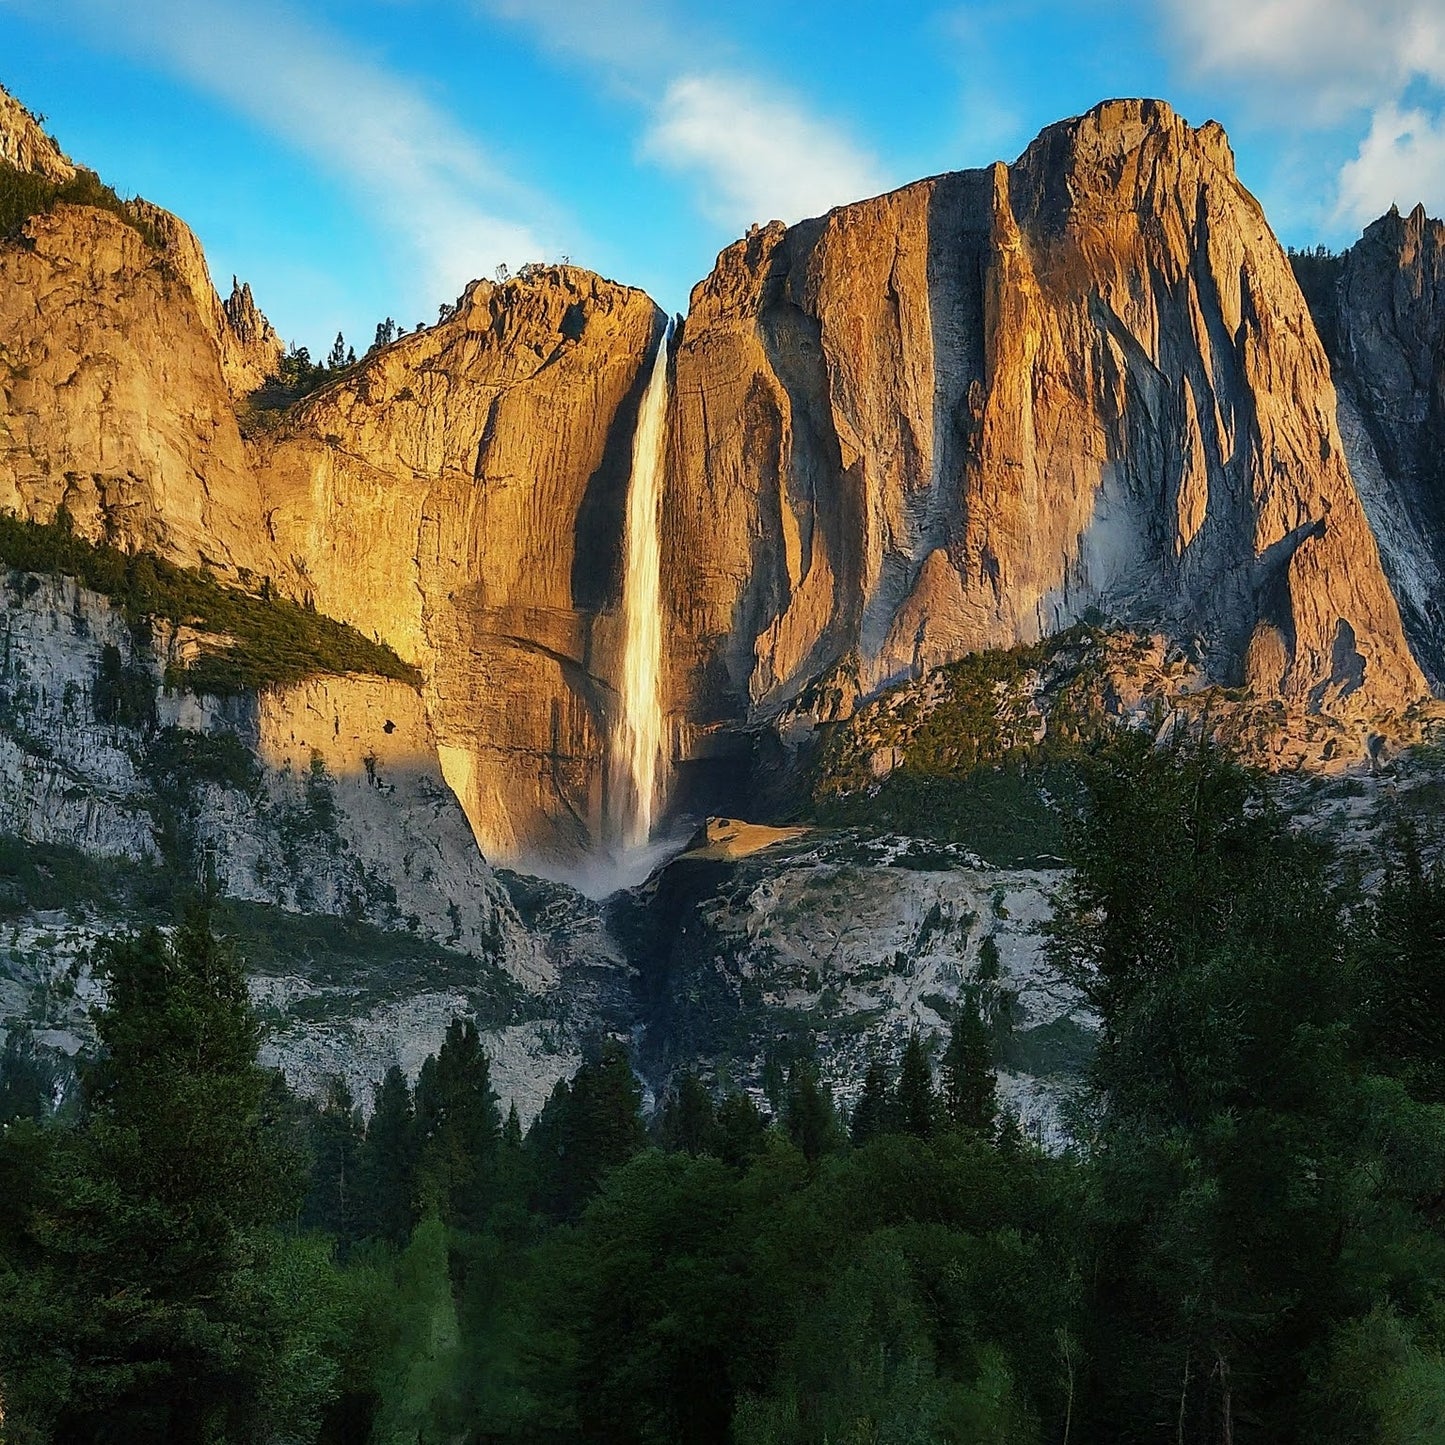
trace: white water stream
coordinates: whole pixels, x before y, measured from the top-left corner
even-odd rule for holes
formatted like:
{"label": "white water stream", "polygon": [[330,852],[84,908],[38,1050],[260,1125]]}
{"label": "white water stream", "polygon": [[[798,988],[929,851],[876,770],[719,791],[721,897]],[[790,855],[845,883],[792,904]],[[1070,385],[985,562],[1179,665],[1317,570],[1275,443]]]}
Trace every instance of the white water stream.
{"label": "white water stream", "polygon": [[661,582],[660,507],[665,470],[669,381],[668,352],[673,327],[670,320],[658,348],[638,414],[626,504],[622,612],[624,639],[620,684],[620,705],[610,741],[613,835],[626,853],[647,847],[663,800],[668,765],[662,692],[663,616]]}

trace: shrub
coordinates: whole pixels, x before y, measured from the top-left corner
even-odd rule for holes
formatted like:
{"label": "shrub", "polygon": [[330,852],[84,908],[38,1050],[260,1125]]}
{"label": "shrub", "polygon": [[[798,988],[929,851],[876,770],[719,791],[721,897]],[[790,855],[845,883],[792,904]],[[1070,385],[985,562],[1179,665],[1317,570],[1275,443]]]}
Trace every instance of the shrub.
{"label": "shrub", "polygon": [[81,168],[71,180],[62,182],[0,163],[0,239],[13,241],[21,235],[26,222],[35,215],[46,213],[62,203],[108,211],[141,234],[152,249],[164,249],[164,240],[157,228],[147,223],[123,200],[93,172]]}
{"label": "shrub", "polygon": [[152,725],[155,719],[155,684],[145,668],[137,664],[127,664],[115,644],[105,644],[92,691],[92,707],[96,721],[131,727]]}

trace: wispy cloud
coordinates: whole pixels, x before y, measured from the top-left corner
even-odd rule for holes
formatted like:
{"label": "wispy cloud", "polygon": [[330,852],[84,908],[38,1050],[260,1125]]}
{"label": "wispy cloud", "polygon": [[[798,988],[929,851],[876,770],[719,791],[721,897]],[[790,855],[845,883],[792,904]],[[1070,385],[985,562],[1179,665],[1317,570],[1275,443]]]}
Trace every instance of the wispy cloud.
{"label": "wispy cloud", "polygon": [[153,0],[116,6],[104,0],[48,0],[43,12],[50,22],[80,28],[88,39],[131,54],[178,75],[242,113],[283,142],[308,155],[349,188],[388,233],[402,241],[423,268],[431,291],[448,296],[501,261],[513,264],[548,253],[547,204],[500,172],[480,145],[410,83],[350,50],[345,40],[306,21],[273,0]]}
{"label": "wispy cloud", "polygon": [[745,78],[714,74],[680,76],[669,84],[642,140],[642,154],[674,170],[701,178],[700,204],[712,219],[739,229],[754,221],[795,220],[884,188],[876,165],[833,129],[794,103]]}
{"label": "wispy cloud", "polygon": [[1342,106],[1371,105],[1383,92],[1398,89],[1416,75],[1445,82],[1445,12],[1435,0],[1288,0],[1168,0],[1166,9],[1193,65],[1201,72],[1288,83],[1288,91],[1276,94],[1279,103],[1295,107],[1303,100],[1310,105],[1312,116],[1327,120]]}
{"label": "wispy cloud", "polygon": [[1421,109],[1402,110],[1388,103],[1373,113],[1371,127],[1356,156],[1342,167],[1339,178],[1338,219],[1357,226],[1364,225],[1395,204],[1407,209],[1419,200],[1437,215],[1445,211],[1445,115],[1432,116]]}
{"label": "wispy cloud", "polygon": [[493,18],[518,25],[550,53],[603,68],[611,79],[644,84],[665,73],[698,37],[665,0],[476,0],[477,8]]}
{"label": "wispy cloud", "polygon": [[1164,13],[1180,54],[1198,75],[1232,82],[1275,124],[1302,132],[1335,129],[1355,118],[1369,126],[1356,155],[1342,165],[1336,178],[1335,221],[1367,221],[1394,201],[1445,207],[1445,6],[1438,0],[1204,0],[1167,0]]}
{"label": "wispy cloud", "polygon": [[[797,220],[882,189],[886,182],[875,159],[837,123],[813,112],[795,93],[750,69],[725,38],[682,16],[667,0],[476,0],[485,14],[520,25],[543,49],[586,67],[600,84],[626,93],[643,111],[637,154],[687,179],[701,213],[718,223],[738,230],[755,220]],[[704,68],[694,62],[702,54],[712,58]]]}

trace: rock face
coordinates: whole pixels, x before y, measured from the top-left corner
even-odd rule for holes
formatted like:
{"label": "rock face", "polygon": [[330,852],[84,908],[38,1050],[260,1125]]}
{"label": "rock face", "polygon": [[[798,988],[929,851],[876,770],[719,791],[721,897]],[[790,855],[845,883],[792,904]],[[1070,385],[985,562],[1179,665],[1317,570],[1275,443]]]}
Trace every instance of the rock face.
{"label": "rock face", "polygon": [[39,120],[16,99],[0,89],[0,162],[20,170],[42,175],[50,180],[63,183],[74,178],[77,168],[61,151],[54,139],[45,132]]}
{"label": "rock face", "polygon": [[[1010,1037],[999,1076],[1001,1095],[1027,1126],[1058,1139],[1058,1115],[1075,1071],[1046,1056],[1061,1043],[1086,1057],[1096,1023],[1045,962],[1040,927],[1062,874],[1043,868],[993,869],[955,848],[932,848],[900,837],[859,837],[845,832],[782,840],[739,860],[689,853],[672,861],[641,889],[618,897],[611,907],[611,924],[639,963],[639,1015],[634,1032],[639,1069],[658,1098],[683,1070],[694,1069],[759,1093],[768,1087],[769,1062],[781,1074],[800,1024],[816,1044],[823,1073],[839,1101],[853,1107],[871,1053],[897,1058],[914,1029],[925,1038],[945,1038],[958,1001],[970,992]],[[996,973],[980,965],[992,951]]]}
{"label": "rock face", "polygon": [[1394,210],[1370,225],[1343,258],[1337,283],[1319,298],[1321,330],[1330,343],[1339,395],[1340,423],[1351,464],[1380,543],[1385,566],[1397,594],[1410,639],[1438,690],[1445,682],[1445,414],[1445,222],[1430,219],[1419,206],[1406,218]]}
{"label": "rock face", "polygon": [[[28,221],[23,244],[0,245],[0,507],[48,521],[64,504],[83,534],[236,574],[268,575],[281,569],[264,526],[261,495],[243,447],[227,380],[220,304],[210,289],[198,243],[180,223],[166,216],[165,245],[154,245],[140,229],[108,211],[64,205]],[[163,214],[148,207],[146,217],[154,224]]]}
{"label": "rock face", "polygon": [[278,550],[295,560],[318,608],[384,638],[427,673],[426,697],[451,781],[488,856],[538,861],[574,858],[588,847],[603,806],[603,750],[613,693],[622,519],[637,406],[663,317],[646,295],[571,267],[553,267],[502,283],[474,282],[449,321],[386,346],[306,406],[290,435],[258,444],[258,472]]}
{"label": "rock face", "polygon": [[[224,305],[214,291],[200,244],[183,221],[138,199],[117,212],[63,203],[30,219],[18,241],[0,246],[0,507],[48,520],[64,504],[82,533],[240,575],[286,574],[266,533],[260,497],[238,429],[233,403],[275,373],[282,353],[280,340],[243,286]],[[64,183],[77,171],[20,103],[0,90],[0,160]]]}
{"label": "rock face", "polygon": [[1327,362],[1288,264],[1255,201],[1237,180],[1225,136],[1213,123],[1195,130],[1158,102],[1113,102],[1045,131],[1013,166],[941,176],[789,229],[774,223],[728,249],[695,293],[679,349],[666,539],[676,613],[675,706],[701,720],[777,710],[839,664],[854,666],[862,690],[973,649],[1033,641],[1093,612],[1199,641],[1213,676],[1316,707],[1377,711],[1398,707],[1424,691],[1341,447]]}
{"label": "rock face", "polygon": [[[221,700],[177,694],[160,686],[162,666],[180,642],[159,629],[142,643],[118,608],[70,579],[0,573],[0,832],[9,865],[30,844],[35,871],[69,870],[37,907],[19,876],[0,869],[6,935],[0,941],[0,1036],[19,1026],[49,1049],[72,1055],[94,1040],[87,1009],[99,999],[85,953],[101,937],[143,921],[168,921],[175,884],[208,871],[226,900],[222,928],[239,938],[269,1035],[263,1058],[282,1067],[293,1084],[318,1093],[332,1073],[345,1076],[361,1102],[392,1062],[414,1074],[458,1014],[476,1018],[493,1061],[495,1087],[530,1120],[558,1079],[575,1072],[586,1037],[631,1024],[632,969],[597,926],[594,907],[546,884],[504,883],[480,855],[464,814],[438,768],[436,743],[419,694],[400,683],[369,677],[320,677],[287,689]],[[117,716],[101,702],[107,652],[132,682],[126,716]]]}
{"label": "rock face", "polygon": [[[1211,677],[1303,709],[1366,719],[1400,708],[1425,691],[1344,453],[1327,362],[1291,271],[1215,125],[1193,129],[1160,102],[1113,102],[1045,131],[1016,163],[931,179],[788,229],[776,223],[729,247],[698,289],[674,347],[662,537],[668,703],[679,760],[710,756],[743,730],[846,715],[861,695],[975,648],[1033,640],[1096,612],[1186,645]],[[82,532],[273,586],[386,641],[423,670],[425,710],[446,776],[490,857],[563,868],[597,847],[606,804],[605,744],[616,701],[621,530],[636,411],[664,319],[645,294],[571,267],[533,267],[506,284],[473,283],[448,319],[377,350],[269,429],[243,439],[233,405],[277,364],[280,343],[243,286],[218,299],[192,233],[167,213],[137,202],[126,215],[62,205],[31,220],[21,241],[0,247],[0,506],[47,518],[64,503]],[[7,153],[54,167],[32,121],[13,108],[0,115]]]}
{"label": "rock face", "polygon": [[[70,581],[11,573],[0,596],[0,834],[69,847],[92,856],[183,871],[207,867],[228,897],[304,912],[364,920],[379,928],[409,931],[463,954],[495,963],[529,987],[544,987],[553,973],[473,843],[466,820],[440,775],[434,738],[418,695],[404,684],[368,677],[317,678],[292,688],[228,699],[198,698],[161,688],[166,639],[140,644],[119,608]],[[106,650],[117,665],[155,689],[151,702],[115,717],[100,701]]]}

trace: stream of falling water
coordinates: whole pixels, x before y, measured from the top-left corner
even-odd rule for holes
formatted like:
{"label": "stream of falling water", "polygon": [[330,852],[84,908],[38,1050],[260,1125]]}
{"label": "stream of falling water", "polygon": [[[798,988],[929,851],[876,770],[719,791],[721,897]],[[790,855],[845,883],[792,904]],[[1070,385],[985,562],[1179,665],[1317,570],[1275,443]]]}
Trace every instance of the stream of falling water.
{"label": "stream of falling water", "polygon": [[619,713],[613,728],[610,748],[616,811],[616,835],[625,851],[638,850],[648,845],[665,784],[667,764],[662,693],[663,615],[661,588],[660,507],[665,468],[668,391],[668,353],[673,324],[669,321],[658,348],[638,414],[626,504],[622,609],[624,634]]}

